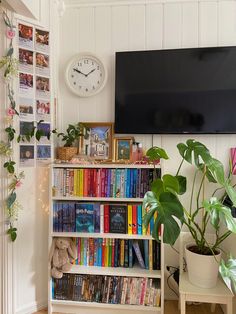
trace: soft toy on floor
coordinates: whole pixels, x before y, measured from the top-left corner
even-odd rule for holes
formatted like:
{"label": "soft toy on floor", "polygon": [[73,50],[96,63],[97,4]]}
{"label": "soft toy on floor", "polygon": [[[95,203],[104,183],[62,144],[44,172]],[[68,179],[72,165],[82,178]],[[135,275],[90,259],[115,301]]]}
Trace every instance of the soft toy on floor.
{"label": "soft toy on floor", "polygon": [[72,268],[72,264],[73,260],[77,258],[77,250],[75,245],[72,239],[68,238],[54,238],[52,244],[49,257],[49,260],[51,264],[51,273],[52,277],[59,279],[63,277],[63,272],[67,272],[68,271]]}

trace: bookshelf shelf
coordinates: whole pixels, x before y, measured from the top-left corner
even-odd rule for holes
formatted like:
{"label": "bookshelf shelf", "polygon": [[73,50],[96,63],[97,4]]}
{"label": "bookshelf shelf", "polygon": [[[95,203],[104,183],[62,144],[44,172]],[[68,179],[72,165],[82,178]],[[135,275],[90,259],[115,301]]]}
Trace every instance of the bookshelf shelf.
{"label": "bookshelf shelf", "polygon": [[133,268],[115,267],[117,268],[109,267],[85,266],[75,265],[74,265],[70,271],[67,273],[81,274],[102,275],[112,275],[116,276],[133,277],[140,277],[157,278],[161,278],[161,271],[157,270],[153,270],[151,271],[146,269],[142,269],[138,266],[134,266]]}
{"label": "bookshelf shelf", "polygon": [[[153,169],[154,167],[155,166],[151,164],[116,164],[112,163],[102,164],[70,164],[64,163],[66,164],[60,163],[58,164],[54,164],[53,167],[56,168],[86,168],[97,169],[101,168],[116,169],[128,168],[133,169]],[[157,169],[160,168],[160,167],[159,163],[158,165],[155,165],[156,170]]]}
{"label": "bookshelf shelf", "polygon": [[143,199],[141,198],[121,198],[103,197],[80,197],[72,196],[66,197],[61,196],[57,197],[52,197],[52,200],[65,201],[84,201],[97,202],[118,202],[123,203],[121,202],[132,203],[142,203]]}
{"label": "bookshelf shelf", "polygon": [[159,312],[161,311],[161,307],[144,306],[116,304],[108,304],[104,303],[88,302],[71,301],[63,300],[54,300],[52,299],[51,301],[52,305],[56,305],[73,306],[88,307],[96,308],[103,308],[121,310],[129,310],[140,311],[143,313],[147,312],[145,311],[154,312]]}
{"label": "bookshelf shelf", "polygon": [[53,237],[65,237],[84,238],[97,238],[124,239],[137,239],[148,240],[152,239],[152,236],[150,235],[144,235],[130,234],[132,235],[126,234],[108,233],[91,233],[65,232],[52,232],[51,235]]}
{"label": "bookshelf shelf", "polygon": [[[148,235],[134,234],[140,232],[138,229],[142,223],[142,218],[143,212],[140,205],[143,201],[142,197],[147,190],[155,167],[160,172],[160,165],[156,165],[122,164],[106,163],[108,164],[66,164],[59,163],[51,165],[51,170],[50,197],[51,201],[49,215],[49,247],[51,247],[52,240],[56,237],[62,237],[73,238],[80,249],[83,248],[80,254],[80,263],[85,265],[73,265],[71,270],[62,277],[66,278],[62,284],[63,285],[62,294],[54,294],[59,284],[54,284],[49,271],[48,282],[49,297],[48,304],[48,313],[51,314],[55,312],[63,313],[84,314],[120,314],[120,310],[128,314],[133,314],[137,311],[143,314],[147,314],[152,312],[164,314],[164,247],[162,242],[158,249],[152,239],[150,229]],[[119,251],[118,256],[118,264],[122,265],[121,258],[123,253],[131,264],[135,263],[134,267],[113,267],[87,266],[90,262],[90,251],[95,257],[93,248],[94,243],[101,243],[102,240],[103,249],[106,245],[111,248],[117,247],[120,249],[121,243],[126,243],[126,249],[131,247],[131,253],[128,251]],[[77,295],[71,292],[67,295],[65,291],[76,291],[79,277],[85,286],[88,279],[90,284],[94,285],[94,280],[102,283],[105,288],[107,281],[116,283],[117,281],[122,283],[122,289],[117,293],[113,286],[111,291],[108,285],[108,294],[101,294],[106,296],[109,303],[72,301],[70,300],[82,300],[78,296],[81,292]],[[97,221],[95,217],[100,217],[100,227],[95,229],[94,224],[94,231],[103,230],[117,232],[128,232],[126,233],[118,233],[88,232],[89,229],[80,229],[77,224],[79,220],[77,210],[74,218],[67,216],[66,205],[70,211],[74,204],[80,203],[84,206],[89,206],[93,203],[94,208],[100,206],[99,215],[93,216],[94,222]],[[87,177],[82,176],[84,181],[80,181],[79,177],[81,172],[88,173],[98,173],[98,180],[102,180],[102,173],[106,175],[104,180],[108,181],[104,187],[113,192],[97,193],[94,194],[95,176],[91,175],[91,177],[86,185],[93,184],[92,191],[87,187],[89,193],[84,193],[84,195],[108,195],[113,196],[117,195],[126,196],[133,196],[131,197],[95,197],[69,196],[72,194],[83,195],[80,189],[81,184],[85,190],[85,182]],[[109,229],[106,229],[105,220],[105,207],[126,208],[126,224],[127,230],[111,228],[109,219]],[[156,297],[160,296],[160,307],[143,305],[118,304],[114,304],[113,299],[108,299],[113,294],[121,304],[124,292],[125,303],[130,303],[127,299],[127,295],[124,289],[131,289],[132,285],[134,301],[137,296],[136,291],[143,291],[146,305],[147,297],[152,289],[153,304],[158,304]],[[155,269],[161,268],[161,270],[151,270],[140,267],[140,257],[136,251],[135,245],[140,246],[139,253],[145,260],[145,265]],[[128,188],[125,193],[116,194],[114,186],[118,186],[118,182],[123,182]],[[64,220],[59,220],[59,216],[57,211],[61,210],[62,205],[63,218],[69,219],[69,225],[73,221],[75,224],[73,228],[64,226]],[[117,172],[130,173],[130,180],[128,175],[124,179],[120,177],[115,177]],[[63,175],[58,180],[58,172],[69,173],[75,173],[70,177]],[[153,254],[158,255],[159,251],[159,257],[156,257],[159,262],[154,268]],[[132,172],[139,173],[139,179],[134,180]],[[89,264],[92,265],[111,265],[111,258],[108,263],[102,264]],[[134,214],[131,210],[131,224],[130,222],[130,207],[135,208]],[[142,304],[141,299],[137,299],[132,303]],[[101,191],[102,191],[102,185],[104,181],[99,181]],[[86,300],[97,300],[101,301],[101,299],[90,298]],[[66,232],[75,230],[87,232]],[[129,229],[132,223],[132,235]],[[112,255],[114,259],[114,251],[109,251]],[[87,262],[83,260],[87,253]],[[115,263],[117,263],[117,255],[115,255]],[[74,187],[70,192],[70,186]],[[77,178],[72,184],[74,177]],[[54,221],[57,216],[58,222]],[[131,169],[142,169],[136,171]],[[64,185],[62,190],[60,184]],[[102,224],[101,216],[104,219]],[[106,187],[111,185],[110,189]],[[132,259],[130,261],[130,253]],[[136,226],[133,222],[136,221]],[[68,230],[63,232],[61,230]],[[134,197],[135,195],[140,197]],[[129,263],[124,265],[130,265]]]}

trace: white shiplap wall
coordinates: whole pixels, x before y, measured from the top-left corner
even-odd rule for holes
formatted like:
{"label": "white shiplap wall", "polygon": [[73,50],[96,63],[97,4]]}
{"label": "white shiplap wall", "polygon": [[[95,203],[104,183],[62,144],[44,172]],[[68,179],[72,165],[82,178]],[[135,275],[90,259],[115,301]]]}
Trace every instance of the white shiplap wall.
{"label": "white shiplap wall", "polygon": [[[59,88],[58,92],[59,114],[58,128],[65,129],[68,123],[79,121],[114,121],[114,63],[116,51],[131,50],[140,50],[191,47],[236,45],[236,2],[231,0],[209,1],[205,0],[173,1],[168,0],[146,1],[106,1],[98,1],[66,0],[66,11],[60,22],[59,57]],[[79,98],[73,95],[65,85],[64,75],[67,62],[75,53],[90,51],[99,55],[103,58],[108,69],[109,78],[104,90],[93,98]],[[213,154],[227,165],[229,154],[229,148],[236,145],[236,135],[205,135],[193,136],[195,138],[205,143],[210,149]],[[164,163],[163,167],[164,171],[175,171],[179,159],[176,148],[178,142],[190,137],[185,135],[174,135],[162,136],[154,135],[154,144],[159,145],[166,149],[171,157],[171,161]],[[177,264],[178,257],[167,248],[166,253],[166,263],[170,265]],[[136,139],[141,140],[145,148],[151,147],[152,141],[151,136],[138,135]],[[186,168],[186,173],[190,170]]]}

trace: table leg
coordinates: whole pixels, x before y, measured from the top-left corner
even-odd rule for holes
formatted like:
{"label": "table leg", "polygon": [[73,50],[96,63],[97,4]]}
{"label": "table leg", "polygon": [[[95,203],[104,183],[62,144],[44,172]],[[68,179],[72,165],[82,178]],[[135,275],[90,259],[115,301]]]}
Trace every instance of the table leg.
{"label": "table leg", "polygon": [[216,305],[217,304],[213,303],[211,305],[211,311],[212,313],[215,312]]}
{"label": "table leg", "polygon": [[[181,307],[181,314],[186,314],[186,304],[185,295],[184,294],[180,294],[180,301],[181,305],[180,303]],[[229,314],[228,312],[227,314]]]}
{"label": "table leg", "polygon": [[227,314],[233,314],[233,307],[232,298],[230,298],[228,299],[227,308]]}

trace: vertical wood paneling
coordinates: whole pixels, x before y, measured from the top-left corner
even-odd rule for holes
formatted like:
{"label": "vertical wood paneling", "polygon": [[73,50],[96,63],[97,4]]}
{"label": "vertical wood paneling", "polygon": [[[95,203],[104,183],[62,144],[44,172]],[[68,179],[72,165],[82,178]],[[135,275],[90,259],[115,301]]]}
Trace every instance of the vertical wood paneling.
{"label": "vertical wood paneling", "polygon": [[183,3],[182,8],[182,15],[183,13],[182,20],[182,47],[197,47],[198,45],[198,3]]}
{"label": "vertical wood paneling", "polygon": [[112,47],[114,52],[119,51],[128,50],[129,46],[129,6],[114,6],[116,7],[112,7]]}
{"label": "vertical wood paneling", "polygon": [[[92,7],[83,7],[79,9],[79,39],[80,51],[85,52],[95,52],[95,9]],[[87,98],[78,98],[79,111],[77,117],[77,121],[87,121],[96,122],[96,111],[97,97],[89,97]],[[89,115],[87,114],[89,109]]]}
{"label": "vertical wood paneling", "polygon": [[235,45],[236,43],[236,2],[234,1],[225,1],[223,2],[219,2],[219,44],[222,45]]}
{"label": "vertical wood paneling", "polygon": [[96,96],[96,120],[101,122],[104,121],[112,121],[112,115],[111,106],[113,105],[112,100],[112,87],[114,80],[112,73],[112,59],[110,54],[111,50],[111,7],[97,7],[95,10],[95,46],[96,52],[103,60],[107,68],[108,72],[108,80],[106,85],[102,92]]}
{"label": "vertical wood paneling", "polygon": [[[77,121],[78,107],[78,98],[70,91],[66,85],[65,78],[65,71],[67,63],[74,55],[80,52],[79,31],[79,18],[80,18],[78,9],[67,9],[64,15],[61,19],[60,30],[60,57],[59,61],[60,65],[59,74],[59,84],[58,95],[59,99],[58,104],[58,115],[60,120],[58,124],[60,128],[65,128],[69,123],[73,123]],[[74,34],[74,40],[71,40],[72,34]]]}
{"label": "vertical wood paneling", "polygon": [[182,29],[182,5],[178,3],[169,3],[164,5],[164,48],[168,49],[169,48],[176,48],[181,47]]}
{"label": "vertical wood paneling", "polygon": [[199,3],[199,40],[200,40],[199,44],[201,47],[212,46],[216,46],[218,43],[218,2],[216,1],[204,1]]}
{"label": "vertical wood paneling", "polygon": [[129,49],[132,50],[144,50],[145,48],[145,6],[143,5],[138,5],[136,6],[130,6],[129,9]]}
{"label": "vertical wood paneling", "polygon": [[162,48],[163,40],[163,5],[161,4],[152,4],[146,6],[146,49],[160,49]]}

